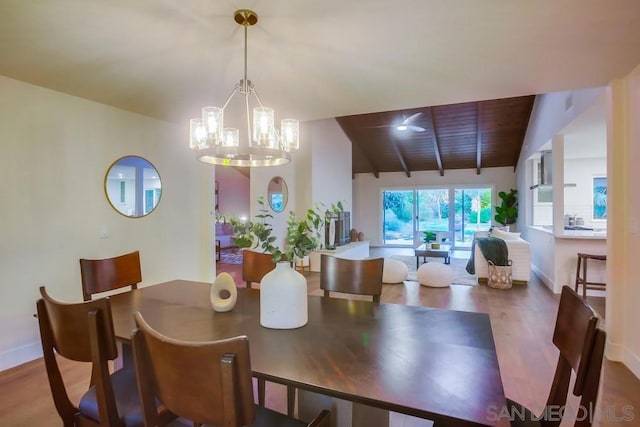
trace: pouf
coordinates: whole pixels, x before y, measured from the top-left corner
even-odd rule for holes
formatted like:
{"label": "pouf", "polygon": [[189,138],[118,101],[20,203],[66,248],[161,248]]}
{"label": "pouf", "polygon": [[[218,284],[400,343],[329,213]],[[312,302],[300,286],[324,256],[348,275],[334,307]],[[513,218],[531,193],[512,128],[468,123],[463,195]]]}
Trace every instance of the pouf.
{"label": "pouf", "polygon": [[382,283],[400,283],[407,279],[408,273],[408,268],[405,263],[399,260],[389,258],[385,258],[384,261]]}
{"label": "pouf", "polygon": [[439,262],[429,262],[421,265],[420,266],[417,271],[417,280],[422,285],[432,287],[449,287],[453,279],[453,272],[450,266]]}

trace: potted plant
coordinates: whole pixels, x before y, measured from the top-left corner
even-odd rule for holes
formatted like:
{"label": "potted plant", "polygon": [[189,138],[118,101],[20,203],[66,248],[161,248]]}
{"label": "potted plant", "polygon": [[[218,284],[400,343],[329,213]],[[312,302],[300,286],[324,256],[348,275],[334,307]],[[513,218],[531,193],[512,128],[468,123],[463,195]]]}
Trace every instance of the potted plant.
{"label": "potted plant", "polygon": [[284,248],[278,247],[270,221],[273,217],[265,207],[264,197],[259,197],[258,202],[260,209],[255,221],[243,221],[233,218],[229,219],[236,237],[235,242],[241,248],[261,249],[263,253],[270,254],[275,264],[275,268],[263,276],[260,282],[260,321],[262,326],[277,329],[290,329],[304,326],[307,322],[307,285],[305,277],[292,268],[292,264],[298,259],[305,257],[318,247],[320,233],[320,229],[324,225],[323,218],[317,209],[309,209],[305,214],[304,218],[299,219],[293,211],[289,213]]}
{"label": "potted plant", "polygon": [[299,219],[294,212],[290,212],[287,224],[287,233],[285,242],[284,255],[280,248],[274,245],[275,238],[269,237],[263,240],[263,248],[273,255],[274,260],[280,260],[276,265],[275,269],[265,275],[261,282],[260,302],[261,306],[260,322],[262,326],[277,329],[290,329],[304,326],[308,321],[307,300],[307,283],[304,276],[291,267],[297,259],[303,258],[318,246],[320,231],[323,221],[321,216],[315,209],[309,209],[303,219]]}
{"label": "potted plant", "polygon": [[502,201],[500,206],[495,206],[496,215],[494,217],[496,222],[504,226],[508,226],[512,224],[515,224],[518,216],[518,208],[517,189],[511,189],[509,193],[501,191],[498,195]]}

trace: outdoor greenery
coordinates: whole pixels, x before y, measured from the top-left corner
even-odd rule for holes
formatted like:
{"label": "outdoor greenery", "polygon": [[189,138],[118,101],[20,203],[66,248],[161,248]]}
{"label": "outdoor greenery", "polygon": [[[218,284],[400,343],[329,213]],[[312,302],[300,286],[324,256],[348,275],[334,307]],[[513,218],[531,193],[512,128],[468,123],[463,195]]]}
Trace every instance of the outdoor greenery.
{"label": "outdoor greenery", "polygon": [[517,189],[511,189],[509,193],[502,191],[497,195],[502,199],[501,205],[495,207],[496,213],[494,218],[496,222],[503,225],[515,224],[518,216],[518,208]]}
{"label": "outdoor greenery", "polygon": [[[405,240],[412,240],[412,221],[414,213],[414,203],[417,203],[416,210],[418,221],[417,230],[445,231],[449,229],[450,208],[449,199],[449,189],[430,189],[428,190],[417,190],[385,191],[383,195],[385,239],[389,235],[403,235]],[[454,223],[456,232],[464,232],[465,237],[471,237],[475,231],[489,224],[491,220],[491,191],[487,189],[462,189],[454,191]]]}

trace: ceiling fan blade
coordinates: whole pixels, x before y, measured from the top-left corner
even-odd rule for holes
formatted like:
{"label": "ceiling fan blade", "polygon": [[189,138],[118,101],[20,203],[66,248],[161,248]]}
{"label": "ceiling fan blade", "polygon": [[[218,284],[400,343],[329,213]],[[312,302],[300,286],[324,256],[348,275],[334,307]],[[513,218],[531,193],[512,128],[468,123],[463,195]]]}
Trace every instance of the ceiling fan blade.
{"label": "ceiling fan blade", "polygon": [[366,128],[379,128],[392,127],[395,125],[374,125],[370,126],[366,126]]}
{"label": "ceiling fan blade", "polygon": [[422,127],[413,125],[406,125],[408,129],[417,132],[424,132],[426,129]]}
{"label": "ceiling fan blade", "polygon": [[422,112],[418,112],[414,114],[403,120],[402,124],[408,124],[415,119],[423,114]]}

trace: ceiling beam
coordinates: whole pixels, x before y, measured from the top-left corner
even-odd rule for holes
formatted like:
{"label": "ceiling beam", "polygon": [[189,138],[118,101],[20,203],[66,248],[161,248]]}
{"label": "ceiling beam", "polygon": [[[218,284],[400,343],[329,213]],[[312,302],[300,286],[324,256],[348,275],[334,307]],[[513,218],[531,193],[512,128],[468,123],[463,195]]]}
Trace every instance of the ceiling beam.
{"label": "ceiling beam", "polygon": [[434,151],[439,171],[440,172],[440,176],[444,176],[444,170],[441,157],[437,135],[437,129],[433,112],[433,107],[430,107],[429,110],[428,121],[430,124],[431,132],[433,139]]}
{"label": "ceiling beam", "polygon": [[476,137],[477,135],[476,142],[476,163],[477,175],[481,175],[481,167],[482,145],[482,139],[481,132],[482,128],[481,119],[481,109],[482,103],[477,101],[476,106]]}
{"label": "ceiling beam", "polygon": [[393,147],[393,151],[395,151],[396,155],[402,166],[402,169],[404,169],[404,173],[407,174],[407,178],[411,178],[411,172],[407,166],[407,162],[405,161],[397,141],[392,137],[391,140],[391,146]]}
{"label": "ceiling beam", "polygon": [[[360,151],[362,157],[367,163],[372,172],[376,179],[379,179],[380,173],[379,169],[374,163],[370,157],[368,152],[359,144],[359,138],[352,138],[352,129],[345,120],[345,119],[341,117],[337,117],[336,120],[345,134],[351,142],[353,147],[355,144],[356,149]],[[352,177],[356,178],[355,177],[352,167]]]}

